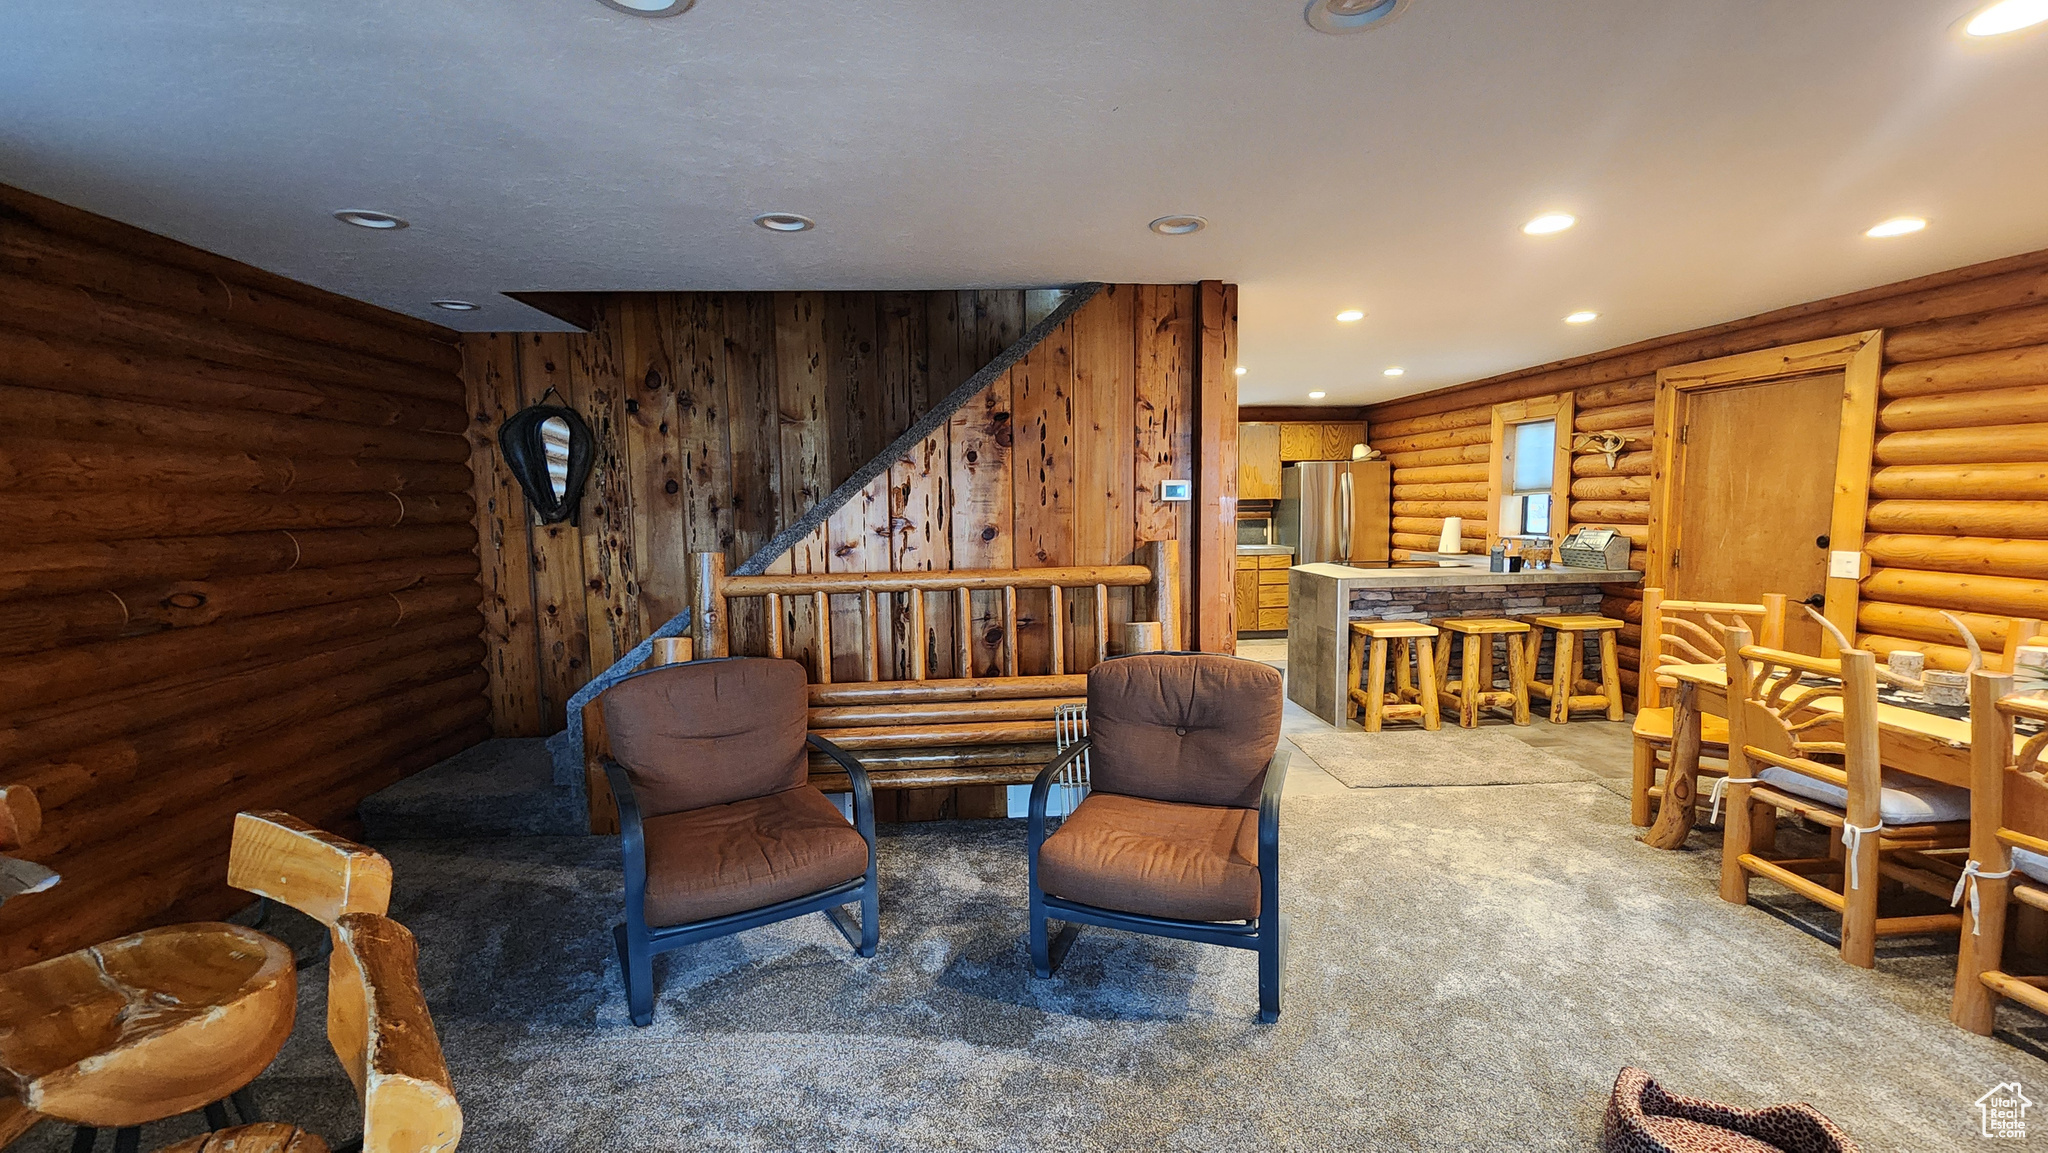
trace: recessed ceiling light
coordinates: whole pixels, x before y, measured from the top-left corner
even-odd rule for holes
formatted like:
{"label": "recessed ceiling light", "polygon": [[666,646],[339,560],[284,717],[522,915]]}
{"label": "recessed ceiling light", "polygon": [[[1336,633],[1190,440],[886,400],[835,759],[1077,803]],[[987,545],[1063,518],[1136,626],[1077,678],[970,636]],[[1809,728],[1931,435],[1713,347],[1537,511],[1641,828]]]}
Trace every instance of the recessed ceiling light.
{"label": "recessed ceiling light", "polygon": [[431,306],[448,311],[463,312],[476,311],[480,306],[472,302],[455,299],[438,299],[430,302]]}
{"label": "recessed ceiling light", "polygon": [[1599,313],[1589,310],[1580,310],[1567,315],[1564,319],[1566,323],[1577,324],[1583,324],[1588,323],[1598,318]]}
{"label": "recessed ceiling light", "polygon": [[1240,365],[1234,368],[1235,375],[1242,376],[1247,373],[1247,367]]}
{"label": "recessed ceiling light", "polygon": [[1193,215],[1171,215],[1158,218],[1150,222],[1148,226],[1155,233],[1172,236],[1193,234],[1205,228],[1207,223],[1205,218]]}
{"label": "recessed ceiling light", "polygon": [[1572,227],[1576,222],[1576,217],[1571,214],[1562,212],[1549,212],[1535,217],[1523,226],[1522,231],[1530,235],[1547,235],[1563,231]]}
{"label": "recessed ceiling light", "polygon": [[345,223],[360,227],[377,230],[395,230],[409,227],[409,222],[391,214],[370,210],[350,209],[333,212],[335,218]]}
{"label": "recessed ceiling light", "polygon": [[2000,0],[1984,8],[1969,19],[1964,28],[1965,33],[1974,37],[1991,37],[2016,31],[2048,21],[2048,0]]}
{"label": "recessed ceiling light", "polygon": [[753,223],[766,230],[789,233],[808,231],[816,227],[815,220],[799,214],[786,212],[765,212],[753,217]]}
{"label": "recessed ceiling light", "polygon": [[1311,0],[1305,11],[1305,19],[1310,26],[1318,31],[1331,34],[1357,33],[1386,25],[1403,13],[1413,0]]}
{"label": "recessed ceiling light", "polygon": [[692,8],[696,0],[599,0],[606,6],[622,12],[645,17],[665,17],[678,15]]}
{"label": "recessed ceiling light", "polygon": [[1325,397],[1326,393],[1322,391],[1313,391],[1307,394],[1310,399],[1321,399]]}
{"label": "recessed ceiling light", "polygon": [[1347,309],[1336,314],[1336,321],[1343,323],[1354,323],[1362,320],[1365,315],[1364,311],[1357,309]]}
{"label": "recessed ceiling light", "polygon": [[1401,367],[1397,366],[1393,366],[1384,370],[1383,375],[1390,377],[1398,377],[1404,375],[1405,370]]}
{"label": "recessed ceiling light", "polygon": [[1927,221],[1921,217],[1901,216],[1888,219],[1868,229],[1864,235],[1873,238],[1886,238],[1906,235],[1920,231],[1927,227]]}

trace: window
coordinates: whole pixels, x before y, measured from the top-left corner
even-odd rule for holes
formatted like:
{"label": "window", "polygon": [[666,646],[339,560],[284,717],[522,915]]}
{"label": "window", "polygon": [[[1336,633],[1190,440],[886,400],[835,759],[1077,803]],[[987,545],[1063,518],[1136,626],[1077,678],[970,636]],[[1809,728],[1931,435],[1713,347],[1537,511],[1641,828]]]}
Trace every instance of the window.
{"label": "window", "polygon": [[1503,444],[1502,474],[1508,490],[1502,494],[1500,536],[1545,536],[1551,534],[1551,513],[1556,445],[1556,420],[1540,420],[1510,425]]}

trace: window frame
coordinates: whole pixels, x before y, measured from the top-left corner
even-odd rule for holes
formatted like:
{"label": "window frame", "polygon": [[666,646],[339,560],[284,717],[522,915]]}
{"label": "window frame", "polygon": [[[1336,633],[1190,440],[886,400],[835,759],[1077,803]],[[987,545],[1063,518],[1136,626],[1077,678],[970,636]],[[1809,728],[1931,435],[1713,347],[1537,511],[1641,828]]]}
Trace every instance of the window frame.
{"label": "window frame", "polygon": [[[1489,447],[1487,541],[1489,549],[1508,537],[1529,538],[1542,536],[1559,543],[1570,531],[1571,442],[1573,438],[1573,394],[1568,392],[1492,405]],[[1534,495],[1534,491],[1514,492],[1509,457],[1513,438],[1509,431],[1513,426],[1549,420],[1555,422],[1548,530],[1541,533],[1503,533],[1509,499]]]}

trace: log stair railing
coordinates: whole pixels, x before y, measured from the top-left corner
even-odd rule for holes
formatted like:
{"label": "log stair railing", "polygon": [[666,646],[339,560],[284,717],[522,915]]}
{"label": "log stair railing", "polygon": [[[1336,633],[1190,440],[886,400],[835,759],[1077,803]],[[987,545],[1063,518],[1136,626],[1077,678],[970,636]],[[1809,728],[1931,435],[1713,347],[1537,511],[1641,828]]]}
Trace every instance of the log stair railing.
{"label": "log stair railing", "polygon": [[[734,569],[731,579],[761,576],[777,561],[859,495],[894,462],[919,445],[1029,353],[1099,292],[1103,284],[1093,281],[1074,287],[1056,308],[966,380],[792,524],[783,527],[768,543]],[[659,646],[685,636],[693,629],[693,609],[686,609],[661,625],[575,693],[568,702],[566,730],[549,741],[557,785],[572,785],[585,779],[585,754],[590,744],[584,731],[586,708],[607,688],[648,662]],[[601,831],[600,811],[610,800],[591,793],[593,831]],[[837,574],[861,582],[894,574]],[[1008,571],[978,575],[1018,576]],[[977,575],[969,573],[933,574],[956,577]],[[939,587],[921,580],[923,587]]]}
{"label": "log stair railing", "polygon": [[[704,658],[729,655],[732,602],[755,598],[766,602],[765,656],[785,656],[784,606],[791,598],[809,602],[819,629],[811,667],[809,728],[862,757],[876,788],[1028,783],[1056,750],[1055,714],[1060,707],[1085,702],[1086,676],[1067,667],[1066,603],[1072,595],[1093,599],[1088,636],[1079,647],[1090,666],[1110,657],[1110,588],[1146,588],[1159,623],[1156,644],[1174,648],[1181,571],[1177,541],[1145,544],[1147,564],[893,573],[725,575],[722,553],[698,553],[695,558],[695,651]],[[914,636],[925,636],[928,613],[952,614],[960,668],[970,668],[975,592],[999,594],[1003,618],[1002,676],[929,677],[929,655],[922,644],[910,644],[906,676],[890,677],[881,658],[886,646],[883,624],[902,601]],[[1017,645],[1019,591],[1043,591],[1049,600],[1047,669],[1023,674]],[[858,603],[858,633],[846,647],[859,651],[861,680],[835,683],[833,671],[832,601]],[[848,787],[843,772],[818,755],[812,761],[812,784],[831,792]]]}

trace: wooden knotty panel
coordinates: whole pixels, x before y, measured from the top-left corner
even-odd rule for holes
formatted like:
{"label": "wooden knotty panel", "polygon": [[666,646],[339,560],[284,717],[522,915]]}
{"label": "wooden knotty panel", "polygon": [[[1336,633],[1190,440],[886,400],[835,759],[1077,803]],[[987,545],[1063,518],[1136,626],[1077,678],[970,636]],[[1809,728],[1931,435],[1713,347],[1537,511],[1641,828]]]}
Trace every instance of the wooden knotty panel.
{"label": "wooden knotty panel", "polygon": [[[452,334],[11,189],[0,188],[0,380],[12,417],[0,437],[1,483],[19,510],[16,544],[1,557],[0,784],[34,788],[43,809],[42,828],[16,854],[54,867],[64,884],[0,908],[0,970],[165,922],[216,919],[251,900],[224,884],[226,850],[238,808],[283,808],[326,828],[347,828],[362,797],[490,735],[493,705],[515,723],[539,715],[543,683],[525,502],[493,456],[472,476],[463,460],[489,449],[505,414],[518,406],[524,338],[490,337],[470,348],[476,397],[465,401],[462,351]],[[505,686],[494,702],[485,697],[486,669]],[[572,616],[588,611],[579,585]]]}
{"label": "wooden knotty panel", "polygon": [[[592,421],[619,421],[624,500],[595,477],[585,502],[585,528],[628,515],[620,546],[579,552],[578,590],[585,613],[624,605],[631,630],[617,635],[543,613],[562,580],[552,571],[511,567],[558,559],[543,545],[494,561],[487,585],[532,589],[528,623],[508,596],[495,652],[530,652],[531,698],[549,703],[597,671],[596,650],[620,651],[689,603],[688,550],[722,550],[733,569],[910,424],[1057,305],[1057,293],[969,289],[927,293],[611,294],[601,300],[590,335],[470,339],[472,385],[497,389],[490,351],[506,339],[522,352],[519,368],[557,344],[571,366],[603,361],[581,345],[602,346],[622,379],[613,387],[574,371],[575,401]],[[1195,380],[1200,364],[1195,285],[1108,287],[930,436],[890,461],[881,478],[773,565],[780,572],[914,571],[1128,562],[1144,540],[1188,538],[1193,509],[1157,502],[1159,480],[1194,478]],[[959,602],[927,598],[921,638],[907,596],[878,596],[870,622],[859,597],[836,596],[828,609],[835,681],[867,675],[852,639],[865,626],[881,631],[889,665],[906,668],[919,648],[932,675],[958,675],[962,642]],[[1025,672],[1051,667],[1050,600],[1021,602],[1013,638],[1000,595],[976,592],[968,599],[965,672],[999,676],[1013,658]],[[809,600],[781,604],[783,654],[816,667],[818,620]],[[1095,600],[1087,595],[1064,606],[1062,664],[1079,671],[1095,659],[1088,632]],[[1151,591],[1116,590],[1108,608],[1112,626],[1151,613]],[[734,621],[734,651],[768,652],[766,618]],[[547,708],[528,707],[502,731],[539,734],[559,722]],[[493,412],[533,399],[524,381]],[[493,698],[517,707],[521,694],[503,685]],[[576,637],[588,655],[572,670]],[[511,528],[547,537],[513,516]]]}

